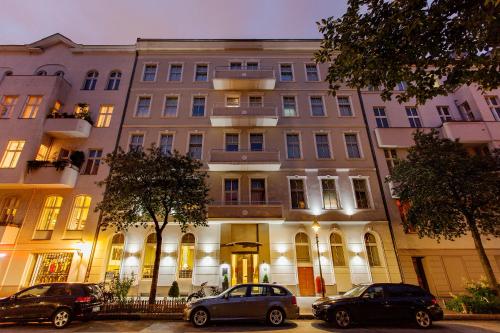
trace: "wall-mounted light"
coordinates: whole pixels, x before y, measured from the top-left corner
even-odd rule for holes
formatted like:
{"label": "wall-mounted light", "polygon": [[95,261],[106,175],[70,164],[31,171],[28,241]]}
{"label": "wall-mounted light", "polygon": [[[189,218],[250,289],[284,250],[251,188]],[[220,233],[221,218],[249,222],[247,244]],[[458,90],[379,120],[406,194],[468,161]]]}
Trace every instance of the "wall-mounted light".
{"label": "wall-mounted light", "polygon": [[6,257],[8,255],[5,253],[0,253],[0,258]]}

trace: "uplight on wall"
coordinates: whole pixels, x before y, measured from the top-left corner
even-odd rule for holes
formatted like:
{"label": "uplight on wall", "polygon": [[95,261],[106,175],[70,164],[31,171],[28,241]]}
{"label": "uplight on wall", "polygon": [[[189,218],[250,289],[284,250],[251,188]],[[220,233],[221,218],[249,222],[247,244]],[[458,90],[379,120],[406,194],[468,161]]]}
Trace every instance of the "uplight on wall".
{"label": "uplight on wall", "polygon": [[7,256],[7,254],[5,253],[0,253],[0,258],[3,258]]}

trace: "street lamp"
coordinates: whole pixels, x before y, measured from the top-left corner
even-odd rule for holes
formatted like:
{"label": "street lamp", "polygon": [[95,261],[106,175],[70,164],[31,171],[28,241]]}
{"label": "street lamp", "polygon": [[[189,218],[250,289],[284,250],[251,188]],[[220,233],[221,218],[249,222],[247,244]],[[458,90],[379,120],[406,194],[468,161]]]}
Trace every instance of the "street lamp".
{"label": "street lamp", "polygon": [[318,262],[320,275],[320,279],[321,287],[322,297],[325,298],[325,292],[324,287],[322,270],[321,261],[321,257],[320,253],[319,244],[318,233],[320,229],[320,225],[318,221],[316,216],[314,216],[312,225],[312,229],[313,229],[315,233],[317,250],[318,258]]}

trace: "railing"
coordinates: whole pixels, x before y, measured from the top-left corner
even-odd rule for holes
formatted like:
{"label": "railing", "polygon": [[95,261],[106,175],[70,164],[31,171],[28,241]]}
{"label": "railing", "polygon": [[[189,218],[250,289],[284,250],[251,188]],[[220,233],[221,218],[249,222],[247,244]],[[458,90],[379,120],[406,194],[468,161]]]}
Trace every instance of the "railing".
{"label": "railing", "polygon": [[186,303],[185,299],[168,299],[164,300],[159,300],[155,301],[155,304],[149,304],[147,300],[129,300],[124,302],[118,303],[107,303],[103,305],[101,312],[104,313],[146,313],[153,314],[176,313],[182,313],[185,307]]}
{"label": "railing", "polygon": [[222,103],[215,103],[212,109],[212,116],[265,116],[276,117],[278,116],[277,109],[276,105],[269,103],[258,105],[259,104],[241,103],[238,105],[233,106]]}
{"label": "railing", "polygon": [[278,151],[261,150],[261,151],[242,150],[234,151],[229,151],[222,149],[212,149],[210,152],[210,156],[209,161],[215,163],[232,163],[236,162],[245,163],[253,163],[257,162],[264,163],[268,162],[275,163],[280,162],[280,152]]}
{"label": "railing", "polygon": [[192,278],[192,273],[194,272],[190,269],[185,269],[187,270],[179,270],[179,278]]}
{"label": "railing", "polygon": [[[234,67],[228,66],[216,66],[214,72],[214,78],[247,78],[251,79],[268,78],[275,78],[275,72],[273,67],[265,67],[257,66],[259,67],[247,66]],[[223,74],[221,75],[217,74]]]}

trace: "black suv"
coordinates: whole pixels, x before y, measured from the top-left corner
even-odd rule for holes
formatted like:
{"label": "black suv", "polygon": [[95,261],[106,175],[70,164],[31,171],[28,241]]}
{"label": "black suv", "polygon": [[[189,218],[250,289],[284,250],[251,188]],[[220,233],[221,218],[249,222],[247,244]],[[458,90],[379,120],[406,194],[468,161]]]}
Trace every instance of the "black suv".
{"label": "black suv", "polygon": [[346,328],[355,322],[382,321],[409,321],[414,322],[419,328],[427,328],[432,325],[432,321],[443,320],[443,312],[437,302],[435,297],[423,289],[417,286],[406,284],[395,284],[383,283],[379,284],[361,285],[354,288],[342,295],[338,297],[318,299],[312,306],[313,313],[316,318],[331,322],[340,328]]}
{"label": "black suv", "polygon": [[78,319],[87,320],[93,318],[101,309],[102,303],[101,299],[102,295],[100,288],[96,284],[73,283],[52,283],[48,284],[40,284],[23,290],[9,297],[0,299],[0,321],[8,322],[17,321],[51,321],[55,328],[64,328],[74,319]]}

